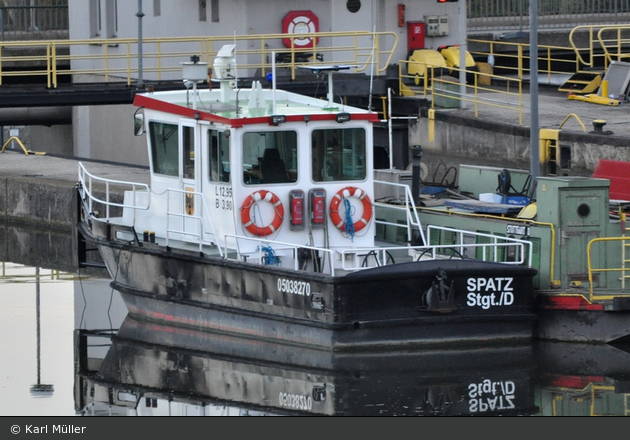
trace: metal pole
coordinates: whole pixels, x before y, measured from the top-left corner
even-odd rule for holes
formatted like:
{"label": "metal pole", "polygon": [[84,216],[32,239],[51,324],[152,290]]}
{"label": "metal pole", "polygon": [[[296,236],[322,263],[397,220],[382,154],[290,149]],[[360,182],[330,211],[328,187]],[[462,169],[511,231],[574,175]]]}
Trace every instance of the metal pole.
{"label": "metal pole", "polygon": [[34,32],[38,31],[38,28],[36,24],[35,5],[35,0],[31,0],[30,3],[30,25],[28,28],[29,31]]}
{"label": "metal pole", "polygon": [[143,84],[143,57],[142,44],[143,46],[142,37],[142,19],[144,15],[142,11],[142,0],[138,0],[138,11],[136,15],[138,18],[138,77],[137,86],[142,88]]}
{"label": "metal pole", "polygon": [[538,41],[537,37],[538,19],[538,11],[537,0],[530,0],[530,100],[531,112],[530,135],[530,173],[534,184],[540,172],[539,141],[539,110],[538,106],[539,102],[538,93]]}
{"label": "metal pole", "polygon": [[466,95],[466,64],[465,57],[467,50],[467,9],[465,0],[461,0],[459,3],[459,26],[460,40],[459,63],[460,71],[459,75],[460,91],[460,108],[465,109],[466,105],[465,97]]}
{"label": "metal pole", "polygon": [[413,200],[415,204],[419,204],[420,198],[419,199],[420,192],[421,170],[422,146],[418,145],[411,146],[412,156],[412,194]]}
{"label": "metal pole", "polygon": [[393,149],[392,130],[391,95],[391,88],[387,88],[388,98],[387,100],[388,104],[388,129],[389,151],[389,170],[394,169],[393,162]]}

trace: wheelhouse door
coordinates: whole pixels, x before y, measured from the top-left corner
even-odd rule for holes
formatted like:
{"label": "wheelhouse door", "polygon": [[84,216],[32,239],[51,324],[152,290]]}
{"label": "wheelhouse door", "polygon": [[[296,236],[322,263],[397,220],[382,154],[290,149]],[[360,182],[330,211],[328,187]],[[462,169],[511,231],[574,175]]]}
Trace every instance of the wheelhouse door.
{"label": "wheelhouse door", "polygon": [[204,151],[207,151],[207,168],[203,172],[207,178],[205,198],[212,223],[208,225],[213,229],[205,232],[216,234],[215,240],[217,244],[222,245],[225,234],[234,234],[236,230],[234,212],[230,149],[230,135],[228,130],[219,130],[209,127],[204,133]]}
{"label": "wheelhouse door", "polygon": [[182,239],[194,241],[198,240],[203,229],[201,225],[203,209],[203,201],[200,195],[201,191],[201,185],[200,178],[201,170],[199,157],[200,145],[199,126],[194,121],[182,120],[179,128],[180,182],[181,198],[183,210],[180,221],[175,221],[175,224],[181,224],[183,234]]}

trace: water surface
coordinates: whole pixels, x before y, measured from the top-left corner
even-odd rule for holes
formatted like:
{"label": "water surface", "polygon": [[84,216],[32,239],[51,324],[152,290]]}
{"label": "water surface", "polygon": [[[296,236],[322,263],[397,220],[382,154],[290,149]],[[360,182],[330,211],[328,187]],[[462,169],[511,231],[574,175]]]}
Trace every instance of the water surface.
{"label": "water surface", "polygon": [[0,276],[0,334],[0,414],[4,416],[159,415],[382,415],[387,416],[456,415],[624,415],[630,382],[630,356],[625,348],[576,344],[540,343],[469,350],[397,352],[346,356],[302,348],[284,346],[135,320],[129,316],[117,292],[109,287],[110,279],[99,275],[40,268],[18,263],[4,262]]}

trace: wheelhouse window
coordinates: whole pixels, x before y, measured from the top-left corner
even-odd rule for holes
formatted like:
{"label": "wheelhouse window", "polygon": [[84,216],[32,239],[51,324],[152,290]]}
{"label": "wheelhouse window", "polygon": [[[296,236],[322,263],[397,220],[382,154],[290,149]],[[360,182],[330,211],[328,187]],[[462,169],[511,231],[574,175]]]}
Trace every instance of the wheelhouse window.
{"label": "wheelhouse window", "polygon": [[332,129],[313,130],[312,135],[312,178],[314,182],[331,181],[360,180],[366,179],[366,134],[363,128],[336,128]]}
{"label": "wheelhouse window", "polygon": [[297,181],[298,158],[297,153],[297,133],[293,131],[265,131],[261,132],[248,132],[243,135],[243,158],[244,184],[288,183]]}
{"label": "wheelhouse window", "polygon": [[183,174],[183,178],[188,179],[195,179],[195,161],[194,138],[194,127],[184,126],[182,134],[183,138],[182,139],[182,152]]}
{"label": "wheelhouse window", "polygon": [[149,133],[151,145],[151,153],[153,172],[159,174],[178,177],[179,173],[178,142],[178,126],[176,125],[150,121],[149,126]]}
{"label": "wheelhouse window", "polygon": [[209,138],[208,144],[210,149],[209,160],[209,180],[216,182],[230,182],[229,151],[229,139],[226,133],[227,132],[212,130],[208,132]]}

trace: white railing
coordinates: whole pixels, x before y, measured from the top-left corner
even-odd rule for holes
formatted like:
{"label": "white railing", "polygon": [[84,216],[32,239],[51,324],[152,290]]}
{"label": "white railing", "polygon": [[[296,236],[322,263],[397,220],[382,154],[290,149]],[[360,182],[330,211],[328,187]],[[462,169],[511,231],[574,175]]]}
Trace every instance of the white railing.
{"label": "white railing", "polygon": [[[169,241],[172,234],[178,234],[181,240],[185,236],[196,237],[199,245],[199,251],[201,252],[204,245],[215,245],[216,244],[216,233],[202,193],[190,191],[174,189],[168,189],[166,193],[167,203],[166,236],[166,246],[169,246]],[[190,196],[194,198],[194,203],[195,207],[200,200],[203,216],[193,215],[185,213],[186,196]],[[170,193],[178,194],[182,196],[182,210],[172,210],[170,206],[171,200]],[[186,230],[185,225],[187,221],[191,221],[195,222],[198,228],[198,232]],[[181,219],[181,229],[177,229],[170,224],[173,217]],[[224,255],[220,246],[217,246],[222,257]],[[211,232],[203,232],[209,229]],[[206,217],[208,225],[206,227]]]}
{"label": "white railing", "polygon": [[[402,253],[407,261],[444,258],[457,253],[463,258],[468,258],[468,254],[481,249],[481,258],[470,258],[517,265],[524,264],[527,255],[527,265],[532,266],[532,243],[525,240],[459,229],[430,225],[424,232],[408,185],[382,181],[374,182],[395,187],[404,190],[404,200],[398,205],[379,203],[380,206],[395,210],[405,210],[406,224],[383,221],[379,223],[406,228],[409,243],[415,228],[419,233],[423,243],[428,243],[425,237],[430,237],[433,230],[453,232],[456,238],[453,244],[414,246],[405,245],[363,248],[332,249],[270,240],[263,238],[226,234],[221,245],[218,240],[208,209],[201,193],[175,189],[169,189],[163,194],[166,198],[166,247],[173,234],[178,234],[180,240],[185,241],[187,236],[193,238],[192,242],[198,243],[200,253],[205,245],[216,245],[221,256],[241,261],[256,255],[260,264],[265,264],[264,260],[271,250],[279,256],[284,256],[285,251],[290,252],[294,270],[301,270],[299,252],[304,250],[317,252],[328,267],[330,273],[334,276],[335,270],[354,271],[395,263],[392,252],[399,258]],[[79,165],[80,197],[87,202],[89,212],[93,213],[94,203],[104,204],[106,211],[106,218],[110,218],[110,206],[129,209],[133,212],[133,224],[135,228],[136,210],[148,210],[150,203],[150,187],[145,184],[100,178],[90,174],[80,162]],[[130,188],[131,203],[120,203],[112,201],[112,185],[117,185],[118,192],[122,188]],[[187,196],[194,198],[193,206],[201,205],[202,215],[193,215],[185,212]],[[94,192],[95,182],[104,185],[104,199],[97,197]],[[241,245],[243,241],[259,243],[255,251],[249,245],[247,251],[242,250]],[[171,209],[171,194],[176,194],[181,204]],[[190,221],[197,226],[196,230],[186,230],[186,221]],[[173,218],[180,218],[180,228],[171,224]],[[513,259],[509,261],[504,257],[509,254],[514,255]],[[479,239],[488,240],[484,244]],[[138,197],[139,192],[145,197]],[[235,256],[229,257],[231,251]],[[324,262],[319,267],[323,269]]]}
{"label": "white railing", "polygon": [[[453,244],[418,246],[386,246],[339,249],[330,249],[269,240],[269,239],[236,235],[226,235],[223,254],[229,259],[261,264],[279,264],[283,257],[289,257],[293,262],[293,270],[302,270],[299,265],[298,252],[302,250],[310,250],[327,257],[323,258],[332,276],[337,269],[350,272],[398,263],[403,253],[405,261],[419,261],[450,258],[474,259],[513,265],[522,265],[526,263],[525,256],[528,256],[527,265],[531,267],[532,259],[531,242],[512,238],[442,227],[429,227],[428,230],[435,229],[455,232],[460,239],[458,243]],[[465,238],[477,239],[481,237],[492,240],[486,243],[465,243]],[[245,252],[241,249],[241,242],[258,242],[255,252],[250,245]],[[475,254],[479,248],[482,254],[482,258],[468,257],[470,253]],[[507,261],[504,256],[513,250],[514,259]],[[271,256],[278,259],[272,262],[265,262],[265,259]],[[230,240],[234,243],[234,247],[227,247]],[[235,250],[235,255],[229,256],[230,250]],[[250,258],[257,258],[253,262]],[[332,259],[338,254],[338,258]]]}
{"label": "white railing", "polygon": [[[335,267],[332,263],[335,250],[305,245],[298,245],[294,243],[280,242],[263,238],[240,236],[242,235],[226,234],[223,254],[229,259],[252,262],[248,260],[253,254],[250,247],[248,251],[241,251],[240,242],[258,242],[255,253],[261,265],[264,258],[268,256],[268,252],[269,246],[274,245],[273,251],[276,257],[283,257],[285,251],[289,251],[294,262],[293,269],[297,271],[300,270],[298,254],[299,250],[308,250],[317,252],[326,255],[331,275],[335,275]],[[228,245],[231,238],[234,243],[234,247],[229,249]],[[233,257],[229,257],[229,251],[233,250],[237,253]]]}
{"label": "white railing", "polygon": [[414,200],[409,185],[385,181],[375,180],[374,185],[380,185],[391,186],[403,190],[404,194],[404,200],[400,205],[396,205],[381,203],[377,205],[393,210],[405,211],[406,223],[403,225],[398,223],[388,222],[383,220],[375,221],[379,224],[388,225],[396,227],[404,227],[407,231],[407,239],[409,243],[412,238],[412,234],[414,229],[419,232],[422,242],[426,243],[424,233],[419,218]]}
{"label": "white railing", "polygon": [[[146,196],[144,204],[138,205],[138,193],[144,193],[148,195],[150,191],[148,185],[139,183],[106,179],[93,175],[86,170],[82,163],[79,163],[78,173],[78,177],[80,185],[80,192],[82,199],[87,200],[89,213],[94,213],[94,202],[104,205],[106,210],[105,217],[110,218],[110,207],[127,208],[132,208],[134,213],[134,225],[135,223],[135,213],[136,209],[149,210],[150,199]],[[132,204],[119,203],[111,200],[112,190],[111,185],[121,186],[123,191],[129,187],[132,194]],[[104,188],[105,199],[98,198],[95,193],[94,182],[104,184]]]}
{"label": "white railing", "polygon": [[[482,258],[475,258],[487,261],[491,261],[519,265],[526,264],[531,267],[533,259],[532,242],[525,240],[471,231],[433,225],[427,226],[427,236],[431,236],[431,230],[454,232],[457,241],[453,244],[435,245],[430,247],[436,250],[443,249],[453,249],[460,253],[462,257],[466,257],[470,250],[475,251],[480,248],[482,252]],[[499,252],[502,248],[507,254],[510,249],[514,250],[515,259],[510,262],[501,257]],[[489,243],[483,243],[477,242],[479,238],[489,239]],[[492,258],[488,258],[488,253],[492,253]],[[527,255],[527,262],[524,260]]]}

